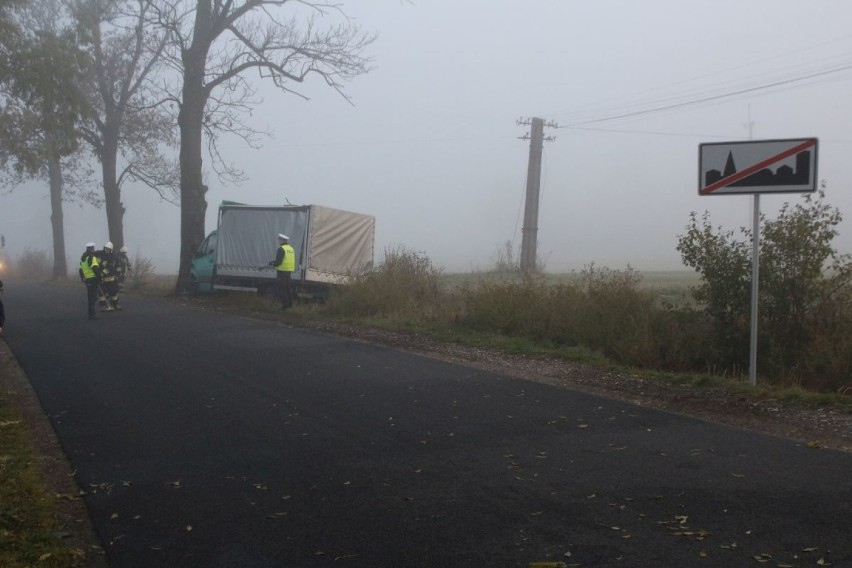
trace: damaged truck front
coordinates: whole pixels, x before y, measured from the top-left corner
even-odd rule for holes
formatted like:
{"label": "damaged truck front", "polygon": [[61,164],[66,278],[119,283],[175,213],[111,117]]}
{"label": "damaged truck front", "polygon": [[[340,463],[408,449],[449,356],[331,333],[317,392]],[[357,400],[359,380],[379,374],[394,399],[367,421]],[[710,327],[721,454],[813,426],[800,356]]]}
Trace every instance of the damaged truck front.
{"label": "damaged truck front", "polygon": [[217,229],[209,234],[199,248],[191,268],[191,292],[206,293],[218,290],[236,290],[257,292],[264,295],[271,295],[276,287],[276,270],[269,265],[279,245],[277,235],[286,234],[296,254],[296,268],[292,276],[292,282],[297,299],[324,300],[332,287],[346,283],[353,276],[372,270],[374,250],[375,217],[318,205],[288,206],[256,206],[224,202],[219,207]]}

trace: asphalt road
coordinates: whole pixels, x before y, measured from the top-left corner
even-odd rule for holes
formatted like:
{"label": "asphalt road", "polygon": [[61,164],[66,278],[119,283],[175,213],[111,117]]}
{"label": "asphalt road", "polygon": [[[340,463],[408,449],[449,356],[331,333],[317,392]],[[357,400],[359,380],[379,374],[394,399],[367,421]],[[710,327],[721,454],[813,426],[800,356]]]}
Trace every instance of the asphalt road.
{"label": "asphalt road", "polygon": [[9,282],[5,296],[8,342],[37,393],[70,460],[111,567],[508,567],[548,561],[583,567],[765,566],[852,566],[852,454],[805,447],[793,442],[541,384],[526,382],[391,349],[261,321],[189,308],[169,299],[127,298],[124,311],[86,320],[85,289]]}

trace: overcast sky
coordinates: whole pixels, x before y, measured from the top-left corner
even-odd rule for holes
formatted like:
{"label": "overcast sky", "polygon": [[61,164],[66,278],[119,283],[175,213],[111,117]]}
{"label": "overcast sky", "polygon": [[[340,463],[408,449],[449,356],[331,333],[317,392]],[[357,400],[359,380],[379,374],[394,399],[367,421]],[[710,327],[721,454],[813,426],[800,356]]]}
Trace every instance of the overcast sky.
{"label": "overcast sky", "polygon": [[[390,247],[421,251],[448,272],[488,269],[507,240],[520,249],[529,143],[520,139],[529,130],[515,121],[538,116],[559,125],[545,129],[555,140],[545,142],[537,249],[549,272],[568,272],[592,262],[614,268],[634,267],[646,271],[683,267],[675,247],[692,211],[709,211],[714,224],[734,229],[751,223],[752,196],[698,196],[698,146],[704,142],[819,137],[819,179],[827,182],[827,200],[847,216],[835,245],[843,252],[852,252],[852,60],[852,3],[847,0],[601,0],[591,1],[557,0],[362,0],[343,3],[360,25],[379,34],[369,52],[376,68],[346,86],[352,105],[317,81],[303,87],[309,101],[263,88],[264,103],[253,111],[253,123],[276,133],[256,151],[235,140],[225,144],[228,158],[245,170],[250,179],[238,188],[209,177],[207,230],[215,229],[217,204],[224,199],[256,204],[318,204],[375,215],[377,222],[376,261]],[[142,186],[124,188],[126,241],[130,251],[152,259],[160,273],[176,272],[179,252],[179,211]],[[47,186],[33,185],[0,196],[0,230],[14,259],[26,246],[52,251]],[[68,257],[73,267],[86,241],[103,242],[108,237],[104,212],[67,203],[65,211]],[[762,195],[761,212],[773,217],[785,201],[798,202],[799,195]]]}

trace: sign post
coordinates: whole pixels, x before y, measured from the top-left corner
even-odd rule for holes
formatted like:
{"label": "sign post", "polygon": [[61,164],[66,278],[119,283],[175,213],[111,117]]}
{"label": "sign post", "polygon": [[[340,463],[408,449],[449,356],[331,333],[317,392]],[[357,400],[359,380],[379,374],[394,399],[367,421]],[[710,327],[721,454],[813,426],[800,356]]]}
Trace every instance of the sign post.
{"label": "sign post", "polygon": [[754,195],[752,243],[752,270],[749,375],[749,386],[756,386],[757,362],[759,277],[760,193],[802,193],[815,191],[817,176],[817,152],[818,140],[814,138],[714,143],[699,144],[699,195],[729,195],[750,194]]}

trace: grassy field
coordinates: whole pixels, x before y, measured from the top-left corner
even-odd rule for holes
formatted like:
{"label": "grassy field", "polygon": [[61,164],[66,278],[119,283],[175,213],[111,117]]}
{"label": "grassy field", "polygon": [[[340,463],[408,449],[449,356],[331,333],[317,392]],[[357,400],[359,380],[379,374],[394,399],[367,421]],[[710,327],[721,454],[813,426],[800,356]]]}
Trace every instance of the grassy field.
{"label": "grassy field", "polygon": [[[639,288],[650,290],[659,296],[659,301],[675,304],[690,301],[690,290],[700,283],[699,274],[689,269],[653,271],[636,271],[641,278]],[[503,281],[520,282],[523,278],[518,274],[480,273],[472,272],[470,273],[447,273],[441,275],[441,281],[448,291],[457,290],[467,285],[473,285],[483,282],[499,282]],[[544,273],[543,278],[546,283],[553,284],[576,282],[581,276],[577,271],[568,273]]]}

